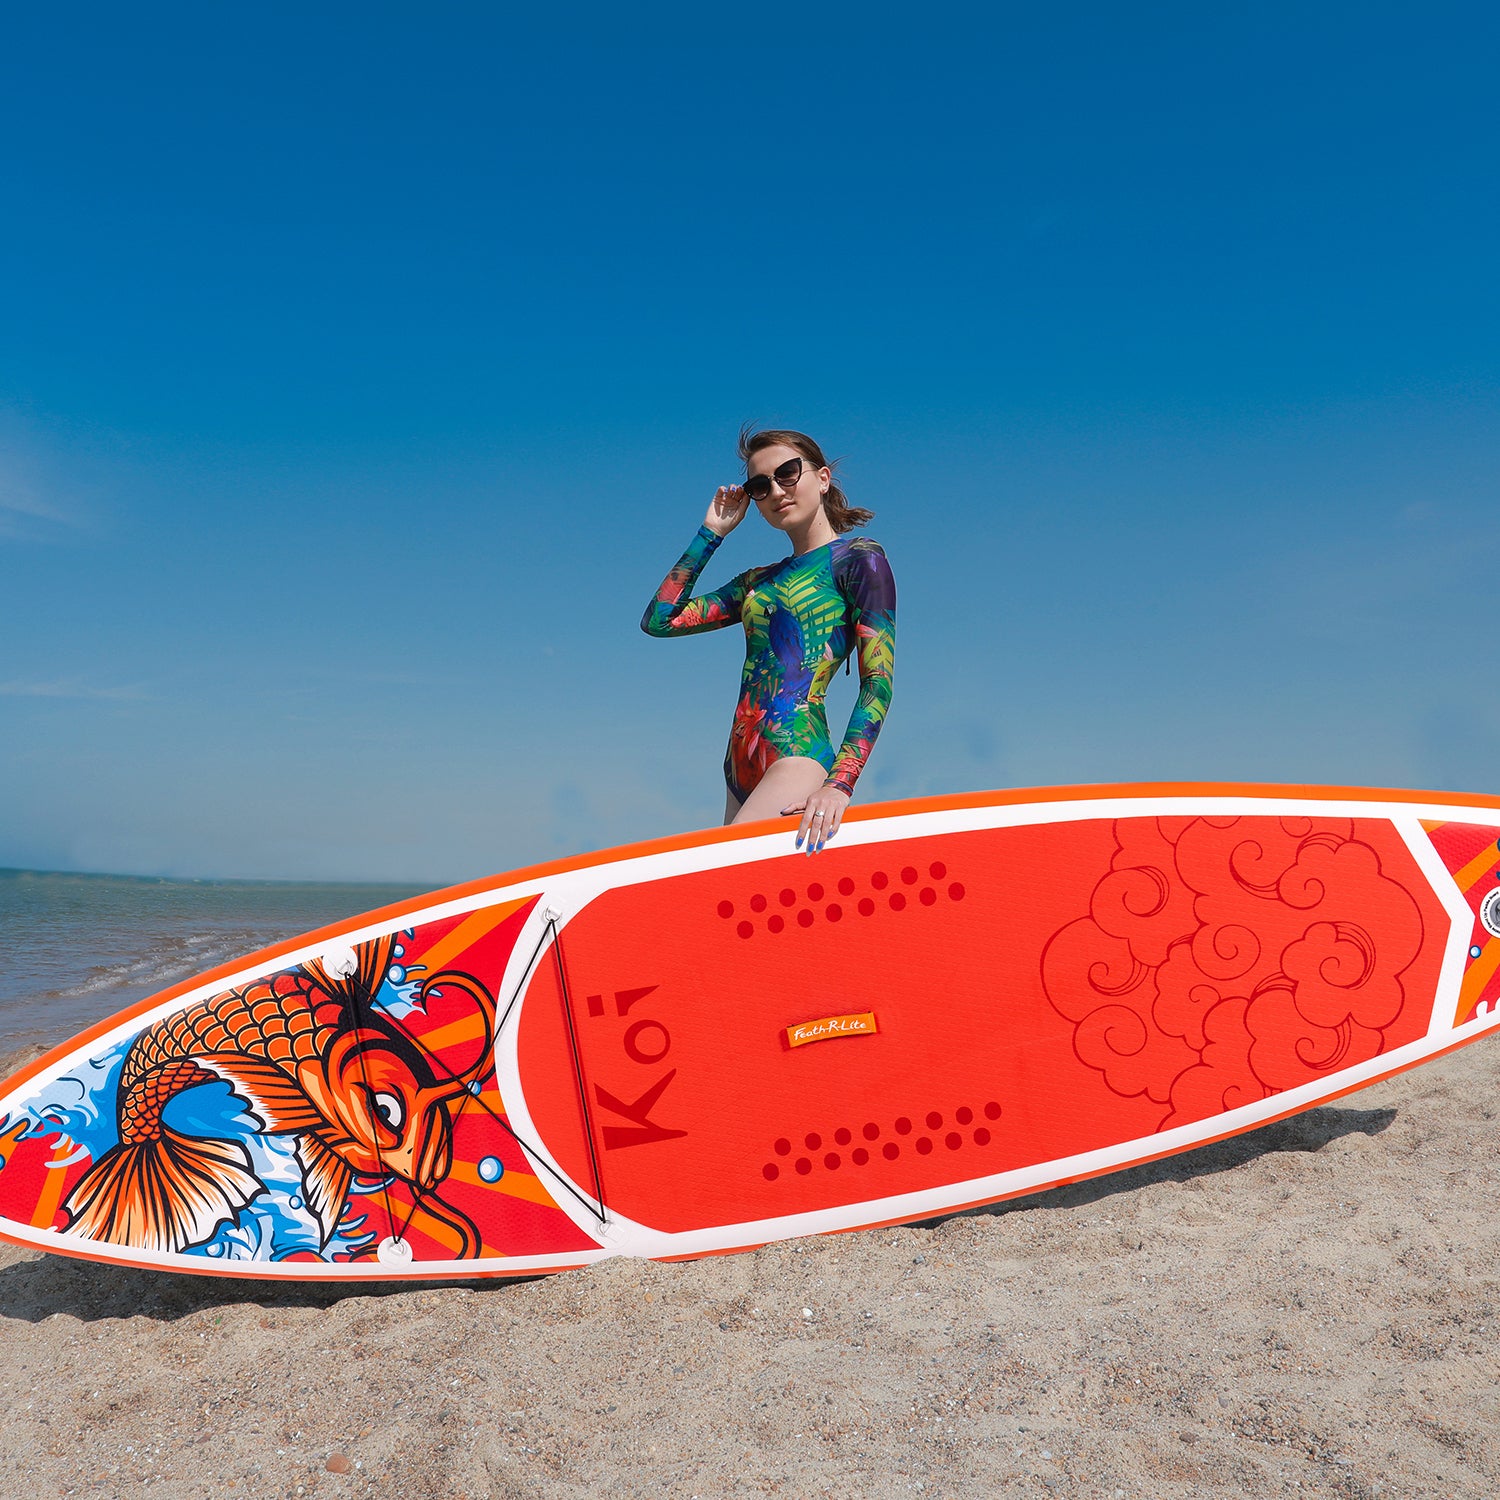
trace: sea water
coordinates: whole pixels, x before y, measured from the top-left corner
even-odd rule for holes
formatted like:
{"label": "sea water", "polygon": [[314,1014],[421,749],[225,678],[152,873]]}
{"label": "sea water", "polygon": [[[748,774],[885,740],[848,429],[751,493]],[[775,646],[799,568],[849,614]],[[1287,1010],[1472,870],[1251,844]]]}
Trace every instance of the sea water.
{"label": "sea water", "polygon": [[5,956],[0,963],[0,1056],[26,1044],[53,1045],[138,1000],[189,977],[282,940],[423,892],[415,886],[243,881],[192,881],[0,869],[0,924]]}

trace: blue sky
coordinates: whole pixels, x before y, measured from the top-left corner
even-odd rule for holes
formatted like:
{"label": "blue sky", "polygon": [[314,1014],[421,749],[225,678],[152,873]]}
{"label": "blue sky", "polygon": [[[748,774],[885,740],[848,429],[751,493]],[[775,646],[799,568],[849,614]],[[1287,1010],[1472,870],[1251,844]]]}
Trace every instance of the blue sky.
{"label": "blue sky", "polygon": [[[861,789],[875,799],[981,787],[1183,777],[1498,789],[1500,771],[1491,596],[1500,556],[1495,65],[1500,22],[1481,5],[832,7],[531,7],[312,5],[13,8],[0,27],[0,641],[0,864],[145,873],[446,881],[717,820],[741,644],[732,633],[661,643],[638,633],[640,610],[734,464],[740,422],[802,426],[835,453],[897,571],[901,602],[896,702]],[[725,543],[708,583],[785,550],[752,519]]]}

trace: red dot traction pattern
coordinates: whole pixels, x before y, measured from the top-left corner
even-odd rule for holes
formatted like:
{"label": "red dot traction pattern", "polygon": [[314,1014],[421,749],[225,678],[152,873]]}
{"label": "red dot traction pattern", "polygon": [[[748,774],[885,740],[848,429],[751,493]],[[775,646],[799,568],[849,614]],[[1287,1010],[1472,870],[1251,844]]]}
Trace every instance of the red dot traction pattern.
{"label": "red dot traction pattern", "polygon": [[[891,889],[894,881],[912,888],[926,880],[914,894],[921,907],[934,907],[940,900],[962,901],[967,893],[961,882],[947,882],[947,867],[941,862],[933,862],[923,871],[908,865],[894,874],[877,870],[869,876],[868,885],[879,896],[861,895],[850,909],[863,917],[872,916],[881,905],[896,913],[909,909],[909,896],[900,889]],[[715,908],[722,919],[735,922],[736,935],[745,940],[756,936],[757,924],[744,916],[744,910],[759,917],[774,902],[787,911],[796,906],[795,924],[802,928],[811,928],[819,919],[836,924],[847,914],[843,902],[826,900],[830,893],[823,884],[814,881],[800,894],[795,888],[784,888],[772,895],[758,891],[739,907],[729,899],[720,900]],[[776,935],[788,929],[788,918],[776,912],[764,921],[764,930]],[[846,899],[855,897],[860,884],[847,875],[837,880],[837,894]]]}
{"label": "red dot traction pattern", "polygon": [[[931,1134],[920,1134],[912,1143],[882,1138],[886,1132],[885,1127],[871,1120],[859,1127],[858,1134],[866,1141],[878,1144],[879,1156],[891,1163],[899,1159],[905,1145],[924,1157],[935,1151],[935,1136],[948,1151],[959,1151],[969,1145],[985,1147],[994,1139],[991,1130],[981,1125],[966,1134],[958,1130],[941,1131],[945,1118],[939,1111],[930,1111],[923,1120]],[[798,1175],[807,1176],[819,1165],[827,1171],[838,1171],[846,1158],[838,1151],[827,1151],[818,1163],[813,1156],[823,1148],[823,1136],[817,1132],[809,1132],[803,1139],[808,1155],[799,1155],[791,1165]],[[868,1166],[876,1157],[870,1150],[860,1145],[847,1158],[856,1167]],[[848,1126],[839,1126],[832,1131],[832,1141],[839,1146],[847,1147],[854,1138],[855,1131]],[[953,1112],[953,1121],[967,1128],[975,1119],[976,1111],[964,1104]],[[901,1116],[888,1127],[899,1137],[910,1136],[914,1128],[911,1118]],[[782,1175],[783,1166],[774,1160],[764,1163],[762,1174],[767,1181],[776,1182]],[[992,1099],[983,1105],[981,1112],[986,1120],[994,1122],[1002,1116],[1002,1106]],[[783,1136],[772,1143],[772,1150],[778,1158],[792,1155],[793,1144]]]}

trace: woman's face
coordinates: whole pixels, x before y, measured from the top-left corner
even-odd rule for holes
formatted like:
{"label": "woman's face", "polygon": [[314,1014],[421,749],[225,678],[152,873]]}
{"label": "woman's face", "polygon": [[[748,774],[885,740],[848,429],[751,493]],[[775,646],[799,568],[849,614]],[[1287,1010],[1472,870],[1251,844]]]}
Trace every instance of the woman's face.
{"label": "woman's face", "polygon": [[772,476],[771,491],[767,498],[755,503],[761,514],[777,530],[790,531],[809,524],[821,509],[823,498],[831,481],[829,468],[818,468],[803,458],[800,477],[788,485],[773,477],[778,468],[802,457],[796,450],[787,446],[777,445],[758,450],[747,461],[747,478],[759,475]]}

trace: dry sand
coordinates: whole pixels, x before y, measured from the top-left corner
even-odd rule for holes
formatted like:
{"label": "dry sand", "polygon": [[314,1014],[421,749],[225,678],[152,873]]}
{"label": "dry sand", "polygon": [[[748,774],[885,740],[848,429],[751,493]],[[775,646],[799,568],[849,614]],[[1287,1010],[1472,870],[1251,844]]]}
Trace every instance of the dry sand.
{"label": "dry sand", "polygon": [[1417,1497],[1500,1495],[1500,1304],[1493,1204],[1500,1044],[1490,1040],[1332,1106],[1186,1156],[940,1224],[792,1242],[751,1254],[680,1265],[620,1261],[542,1281],[351,1291],[142,1274],[11,1250],[0,1261],[5,1394],[0,1493],[23,1500],[52,1495],[498,1497],[1042,1495],[1124,1497],[1307,1495]]}

